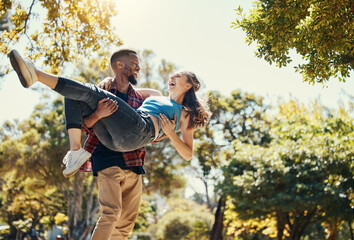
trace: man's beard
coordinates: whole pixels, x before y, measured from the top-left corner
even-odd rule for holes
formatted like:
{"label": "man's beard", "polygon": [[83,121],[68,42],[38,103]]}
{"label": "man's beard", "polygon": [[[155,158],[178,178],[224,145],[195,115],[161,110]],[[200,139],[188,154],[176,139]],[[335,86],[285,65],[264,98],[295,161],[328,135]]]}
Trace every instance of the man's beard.
{"label": "man's beard", "polygon": [[136,85],[137,83],[137,81],[133,74],[132,74],[128,76],[128,80],[132,85]]}

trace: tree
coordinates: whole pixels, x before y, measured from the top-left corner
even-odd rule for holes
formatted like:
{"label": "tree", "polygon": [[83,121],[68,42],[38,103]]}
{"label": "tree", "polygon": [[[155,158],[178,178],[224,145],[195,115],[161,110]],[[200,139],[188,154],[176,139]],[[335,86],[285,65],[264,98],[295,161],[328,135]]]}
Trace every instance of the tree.
{"label": "tree", "polygon": [[276,63],[278,67],[286,66],[292,61],[290,57],[290,51],[294,50],[303,57],[304,62],[295,67],[297,71],[301,73],[305,81],[313,84],[316,82],[323,84],[332,77],[338,78],[341,82],[350,77],[350,73],[354,66],[354,26],[353,16],[354,6],[352,0],[291,0],[287,1],[277,0],[272,1],[266,0],[259,0],[255,2],[255,7],[247,17],[243,14],[241,6],[236,10],[241,17],[231,24],[233,28],[241,28],[246,34],[246,41],[250,44],[254,42],[257,43],[257,47],[256,56],[264,59],[271,64]]}
{"label": "tree", "polygon": [[353,221],[353,195],[352,188],[354,171],[353,167],[354,151],[352,147],[354,143],[353,132],[354,122],[350,115],[343,110],[334,113],[316,104],[310,108],[306,108],[293,101],[279,106],[279,114],[271,119],[272,124],[270,132],[271,142],[266,146],[257,146],[239,142],[235,142],[236,153],[224,170],[225,181],[219,185],[232,200],[232,205],[227,206],[237,212],[239,218],[246,220],[255,219],[276,219],[277,240],[286,239],[297,240],[303,236],[306,229],[315,223],[323,223],[330,234],[327,239],[335,239],[341,222],[347,222],[351,225]]}
{"label": "tree", "polygon": [[[102,49],[106,48],[112,44],[117,45],[122,44],[111,23],[111,19],[116,13],[114,1],[110,0],[102,1],[82,0],[78,1],[74,0],[30,0],[26,1],[6,0],[0,2],[0,20],[10,20],[10,26],[1,30],[0,47],[0,58],[4,58],[15,45],[20,43],[25,45],[30,58],[34,60],[41,58],[45,65],[49,66],[52,71],[58,72],[60,67],[66,62],[76,61],[80,56],[86,56]],[[9,72],[9,66],[5,67],[1,66],[0,72]]]}
{"label": "tree", "polygon": [[[243,142],[255,145],[265,145],[268,141],[268,133],[267,123],[264,118],[264,114],[267,108],[263,102],[263,98],[249,93],[238,90],[231,91],[231,96],[224,96],[217,92],[208,92],[210,108],[212,115],[210,121],[206,127],[195,132],[195,155],[198,160],[198,164],[202,174],[201,178],[214,180],[215,184],[224,179],[220,179],[220,167],[228,162],[224,161],[230,159],[235,153],[232,143],[238,139]],[[211,239],[222,239],[223,228],[224,210],[226,199],[226,195],[221,191],[218,192],[219,198],[217,208],[215,212],[215,219],[213,228],[211,232]],[[212,175],[213,169],[217,171],[216,177]]]}
{"label": "tree", "polygon": [[236,209],[229,196],[226,202],[225,218],[224,225],[226,229],[226,236],[234,237],[236,236],[241,238],[244,240],[258,239],[267,240],[273,238],[275,238],[277,234],[276,221],[275,217],[269,216],[266,218],[253,218],[246,220],[240,218],[238,214],[234,209]]}
{"label": "tree", "polygon": [[152,232],[153,237],[157,239],[172,239],[181,239],[202,240],[206,240],[210,231],[212,224],[213,216],[205,206],[202,206],[195,203],[186,199],[176,199],[168,201],[168,206],[165,213],[157,224],[150,227],[150,232]]}
{"label": "tree", "polygon": [[59,190],[53,186],[47,186],[45,181],[28,177],[23,174],[18,174],[14,171],[6,173],[7,176],[2,178],[1,191],[0,197],[1,201],[0,208],[2,222],[6,222],[10,226],[8,233],[2,233],[1,235],[7,239],[22,239],[25,234],[30,234],[33,229],[39,230],[40,234],[44,233],[44,229],[52,227],[55,221],[55,216],[63,210],[65,205],[65,200],[55,193]]}
{"label": "tree", "polygon": [[[38,105],[30,118],[20,123],[14,124],[7,123],[3,132],[0,148],[1,153],[0,158],[1,171],[5,173],[3,180],[7,182],[11,181],[6,176],[13,171],[19,180],[29,178],[44,184],[40,185],[37,182],[38,190],[37,195],[43,194],[50,189],[56,189],[55,193],[59,195],[38,211],[41,212],[49,211],[52,207],[58,205],[54,202],[56,198],[62,199],[64,203],[61,210],[68,216],[69,239],[83,239],[93,230],[94,222],[92,219],[96,219],[98,209],[97,196],[97,191],[93,191],[96,185],[96,181],[90,176],[82,174],[76,174],[74,178],[69,179],[63,178],[61,160],[69,148],[68,139],[66,136],[63,114],[63,99],[41,105]],[[33,199],[31,191],[25,191],[20,194],[24,199]],[[23,212],[22,216],[25,217],[29,215],[32,208],[27,209],[17,208]],[[8,204],[2,206],[6,209],[11,202],[8,198],[5,198]],[[13,219],[8,218],[8,224],[13,226]],[[51,218],[55,217],[55,213],[52,212]],[[29,182],[23,187],[28,188]]]}

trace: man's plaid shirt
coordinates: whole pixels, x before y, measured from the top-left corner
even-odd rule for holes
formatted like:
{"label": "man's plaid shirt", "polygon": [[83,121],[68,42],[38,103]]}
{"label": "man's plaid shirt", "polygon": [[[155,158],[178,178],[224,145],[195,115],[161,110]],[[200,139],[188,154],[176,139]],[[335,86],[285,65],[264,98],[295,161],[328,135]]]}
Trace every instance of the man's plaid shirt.
{"label": "man's plaid shirt", "polygon": [[[125,163],[127,167],[134,167],[143,166],[146,153],[146,148],[141,148],[134,151],[122,153]],[[127,102],[132,108],[136,109],[141,106],[144,100],[141,94],[134,90],[131,84],[129,84]],[[88,136],[85,142],[84,147],[85,150],[91,153],[94,151],[99,141],[92,128],[88,129],[88,128],[83,127],[86,132]],[[87,172],[92,171],[91,158],[80,168],[80,172],[81,171]],[[115,95],[116,95],[117,89],[116,84],[117,83],[113,82],[109,91]]]}

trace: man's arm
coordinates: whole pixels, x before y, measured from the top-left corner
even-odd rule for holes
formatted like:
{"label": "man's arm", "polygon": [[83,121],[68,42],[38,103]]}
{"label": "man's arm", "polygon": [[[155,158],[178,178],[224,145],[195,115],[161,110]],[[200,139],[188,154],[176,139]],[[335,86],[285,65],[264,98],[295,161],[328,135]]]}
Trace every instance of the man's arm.
{"label": "man's arm", "polygon": [[98,83],[97,86],[100,88],[108,91],[111,87],[112,83],[113,83],[114,79],[113,77],[106,77],[106,78]]}
{"label": "man's arm", "polygon": [[[116,102],[112,100],[108,101],[110,99],[102,99],[98,104],[97,109],[92,114],[83,119],[84,125],[88,128],[92,128],[101,118],[106,117],[114,113],[118,108],[117,102]],[[141,94],[144,99],[151,96],[162,96],[161,92],[157,90],[153,89],[143,88],[139,88],[141,89],[134,89]],[[114,80],[114,78],[110,77],[108,77],[104,79],[104,80],[97,84],[97,86],[101,88],[106,90],[110,89],[111,85]],[[160,140],[163,138],[159,139]]]}
{"label": "man's arm", "polygon": [[111,99],[107,98],[99,101],[97,108],[94,112],[83,120],[84,121],[84,125],[88,128],[92,128],[96,122],[100,120],[100,119],[108,116],[112,114],[118,109],[118,105],[116,101],[115,101]]}

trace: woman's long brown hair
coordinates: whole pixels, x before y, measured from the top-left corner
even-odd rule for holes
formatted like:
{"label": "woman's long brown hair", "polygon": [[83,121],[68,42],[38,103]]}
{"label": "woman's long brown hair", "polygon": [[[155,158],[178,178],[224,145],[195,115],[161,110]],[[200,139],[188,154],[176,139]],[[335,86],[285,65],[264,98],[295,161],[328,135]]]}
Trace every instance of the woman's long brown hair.
{"label": "woman's long brown hair", "polygon": [[208,122],[211,116],[211,111],[210,113],[209,107],[206,100],[202,100],[200,99],[196,96],[196,92],[199,90],[201,85],[200,82],[194,73],[188,71],[184,71],[180,73],[186,76],[188,81],[192,86],[187,92],[184,97],[183,103],[182,104],[189,115],[190,117],[188,125],[187,129],[188,128],[189,129],[193,128],[194,129],[204,127]]}

